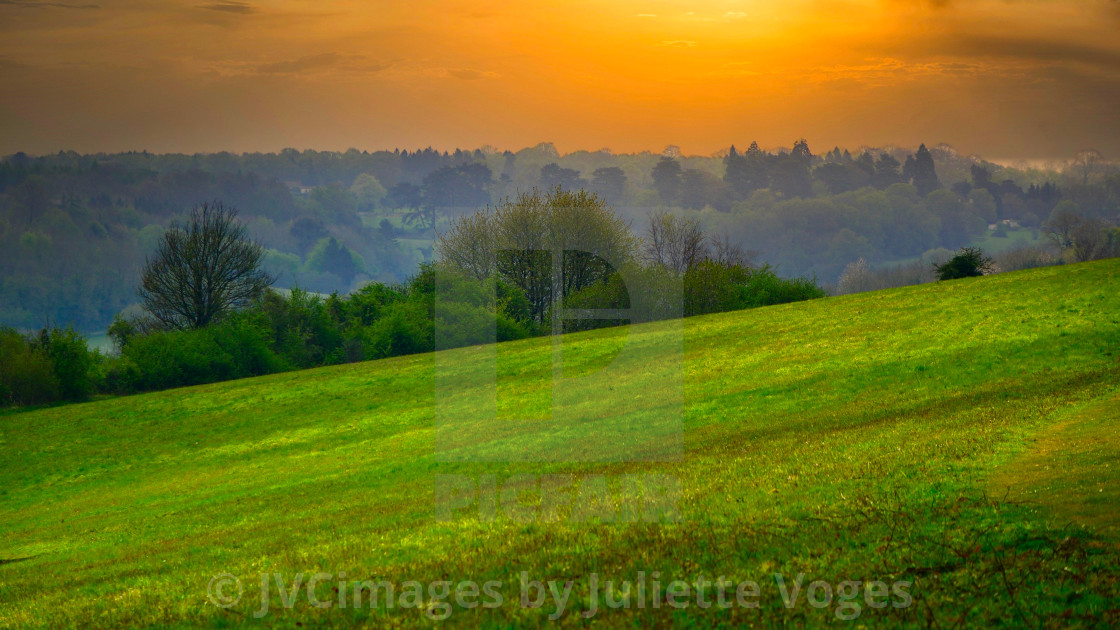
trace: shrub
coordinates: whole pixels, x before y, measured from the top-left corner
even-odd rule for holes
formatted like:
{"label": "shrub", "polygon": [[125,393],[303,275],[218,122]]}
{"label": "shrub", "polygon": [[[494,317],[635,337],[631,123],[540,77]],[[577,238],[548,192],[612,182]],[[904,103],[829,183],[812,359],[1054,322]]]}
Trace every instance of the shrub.
{"label": "shrub", "polygon": [[95,361],[95,354],[89,350],[86,339],[70,328],[64,330],[60,329],[44,329],[40,332],[37,342],[49,359],[58,384],[59,394],[62,399],[72,401],[86,400],[93,391],[92,369]]}
{"label": "shrub", "polygon": [[750,278],[742,290],[741,304],[740,308],[748,308],[780,304],[826,297],[827,293],[810,278],[799,278],[787,279],[778,277],[767,265],[762,268],[752,271]]}
{"label": "shrub", "polygon": [[60,385],[49,357],[42,348],[29,342],[27,338],[11,328],[0,328],[0,396],[0,406],[21,406],[42,404],[58,400],[60,396]]}
{"label": "shrub", "polygon": [[737,310],[746,307],[744,300],[745,294],[743,290],[752,279],[752,269],[737,265],[726,266],[705,260],[688,269],[683,278],[684,296],[684,314],[688,316]]}
{"label": "shrub", "polygon": [[939,280],[949,280],[981,276],[991,271],[993,263],[992,259],[984,255],[980,249],[971,247],[964,247],[959,250],[958,254],[943,264],[933,264]]}
{"label": "shrub", "polygon": [[202,329],[158,332],[132,339],[122,351],[122,359],[127,360],[112,377],[123,390],[154,390],[208,383],[271,373],[285,369],[288,365],[270,349],[268,330],[259,324],[240,317],[235,317],[222,324]]}
{"label": "shrub", "polygon": [[395,304],[388,309],[383,317],[365,330],[364,341],[366,358],[372,359],[431,351],[434,346],[434,337],[433,324],[424,305],[414,301]]}

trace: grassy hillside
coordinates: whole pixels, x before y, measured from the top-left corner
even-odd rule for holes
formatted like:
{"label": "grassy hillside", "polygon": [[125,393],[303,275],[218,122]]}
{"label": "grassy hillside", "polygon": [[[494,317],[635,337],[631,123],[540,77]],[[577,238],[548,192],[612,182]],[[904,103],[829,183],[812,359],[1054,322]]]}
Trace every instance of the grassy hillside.
{"label": "grassy hillside", "polygon": [[[594,621],[606,625],[830,623],[860,607],[858,624],[1088,626],[1120,623],[1120,544],[1114,528],[1120,465],[1116,440],[1120,369],[1120,259],[693,318],[684,322],[683,454],[668,461],[635,463],[443,463],[435,453],[433,357],[426,354],[0,416],[0,627],[234,626],[432,625],[426,613],[411,608],[312,607],[305,589],[287,609],[273,584],[268,615],[259,620],[261,573],[280,573],[289,587],[297,573],[345,573],[345,580],[501,582],[502,607],[453,610],[447,624],[543,625],[554,607],[522,608],[519,575],[574,588],[560,622],[582,626],[590,579],[639,582],[658,572],[662,588],[676,578],[714,595],[702,580],[757,581],[759,608],[673,607],[598,610]],[[680,479],[679,522],[575,522],[561,509],[559,522],[484,521],[467,510],[450,523],[435,520],[436,474],[510,475],[574,473],[581,493],[600,473],[625,501],[625,475],[655,473]],[[550,339],[502,344],[497,351],[500,416],[548,409]],[[801,598],[787,609],[774,574],[791,583],[862,581],[909,582],[910,606],[840,605],[841,594],[819,608]],[[652,326],[574,334],[563,339],[566,369],[592,371],[627,339],[650,341],[671,333]],[[231,609],[216,608],[207,595],[213,575],[226,572],[242,580],[245,594]],[[469,376],[492,348],[466,348],[442,357]],[[332,602],[337,579],[317,583],[312,594]],[[477,397],[464,395],[448,402],[468,415]],[[440,597],[424,588],[427,614],[438,614]],[[635,404],[621,397],[596,403],[611,408]],[[508,436],[480,419],[477,430]]]}

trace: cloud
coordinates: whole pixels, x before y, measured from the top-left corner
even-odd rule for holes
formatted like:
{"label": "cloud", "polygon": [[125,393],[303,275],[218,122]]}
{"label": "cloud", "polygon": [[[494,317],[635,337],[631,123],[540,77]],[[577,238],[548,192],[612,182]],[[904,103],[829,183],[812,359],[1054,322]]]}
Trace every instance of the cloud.
{"label": "cloud", "polygon": [[498,78],[500,75],[496,72],[471,69],[452,69],[443,69],[444,76],[447,77],[470,81],[491,78]]}
{"label": "cloud", "polygon": [[641,18],[655,18],[658,16],[655,14],[644,13],[640,13],[635,16]]}
{"label": "cloud", "polygon": [[244,15],[250,14],[258,12],[258,7],[245,2],[230,0],[221,0],[221,1],[209,4],[198,5],[197,8],[214,11]]}
{"label": "cloud", "polygon": [[729,62],[724,64],[718,69],[710,73],[713,76],[725,78],[732,78],[755,77],[760,76],[764,73],[753,69],[755,64],[748,62]]}
{"label": "cloud", "polygon": [[666,47],[672,47],[689,48],[697,46],[697,42],[690,40],[668,40],[660,42],[659,46]]}
{"label": "cloud", "polygon": [[0,0],[0,5],[5,5],[23,8],[51,8],[74,9],[99,9],[101,6],[94,4],[79,4],[63,2],[42,2],[34,0]]}
{"label": "cloud", "polygon": [[261,64],[255,67],[257,72],[263,74],[293,74],[333,66],[339,63],[342,59],[341,55],[333,52],[301,57],[297,59]]}
{"label": "cloud", "polygon": [[1107,48],[1086,43],[1009,35],[958,34],[947,39],[941,52],[963,56],[1011,58],[1038,63],[1077,63],[1114,68],[1120,67],[1120,50],[1113,48]]}
{"label": "cloud", "polygon": [[24,64],[16,61],[6,55],[0,55],[0,70],[7,69],[18,69],[28,67]]}

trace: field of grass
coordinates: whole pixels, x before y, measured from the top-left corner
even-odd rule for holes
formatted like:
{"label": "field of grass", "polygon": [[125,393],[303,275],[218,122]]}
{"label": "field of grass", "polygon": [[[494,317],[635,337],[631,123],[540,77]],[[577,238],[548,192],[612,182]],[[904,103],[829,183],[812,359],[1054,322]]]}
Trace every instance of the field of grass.
{"label": "field of grass", "polygon": [[[217,627],[430,626],[447,611],[450,625],[502,627],[589,623],[613,626],[829,625],[844,617],[861,626],[970,627],[1115,627],[1120,621],[1118,394],[1120,389],[1120,259],[847,296],[683,320],[683,353],[671,323],[594,331],[563,337],[564,373],[591,376],[628,343],[645,350],[601,395],[578,409],[589,432],[597,414],[618,417],[619,438],[598,437],[640,461],[574,462],[580,451],[552,462],[477,462],[509,445],[523,452],[586,435],[554,421],[520,432],[514,418],[549,415],[553,348],[548,338],[306,371],[0,416],[0,627]],[[447,479],[470,479],[485,488],[491,474],[501,488],[499,517],[486,508],[456,510],[451,521],[438,520],[436,488]],[[609,521],[634,505],[633,475],[658,475],[681,484],[676,508],[647,519]],[[345,583],[352,580],[392,582],[399,597],[418,581],[424,595],[374,607],[351,605]],[[496,581],[501,606],[465,609],[436,584]],[[553,604],[521,606],[521,575],[572,590],[561,615]],[[464,445],[437,445],[437,410],[464,418]],[[652,606],[651,592],[678,579],[691,588],[688,607]],[[733,585],[752,580],[760,589],[740,606],[733,586],[723,609],[711,582],[722,576]],[[556,481],[573,474],[572,507],[547,508]],[[648,385],[678,364],[684,400]],[[491,364],[496,365],[496,419],[479,412]],[[215,591],[213,577],[226,572],[242,582],[245,594],[227,609],[230,584]],[[614,596],[631,595],[628,605],[608,610],[601,599],[605,580]],[[601,479],[613,499],[588,511]],[[462,378],[460,389],[436,388],[437,376]],[[261,574],[267,574],[269,612],[261,616]],[[872,581],[908,594],[875,597]],[[803,588],[788,606],[781,593],[799,581]],[[298,590],[279,593],[273,573],[289,588],[304,573]],[[319,571],[331,576],[306,588],[306,578]],[[598,606],[590,595],[593,573],[600,584]],[[663,419],[643,435],[644,416]],[[679,409],[678,432],[663,422]]]}

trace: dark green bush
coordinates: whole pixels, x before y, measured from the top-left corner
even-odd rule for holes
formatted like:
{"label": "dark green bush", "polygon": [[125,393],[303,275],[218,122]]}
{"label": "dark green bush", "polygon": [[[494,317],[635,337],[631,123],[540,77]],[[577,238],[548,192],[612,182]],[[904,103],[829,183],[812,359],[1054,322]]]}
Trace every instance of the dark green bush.
{"label": "dark green bush", "polygon": [[59,400],[61,388],[49,356],[40,346],[32,343],[23,335],[11,328],[0,328],[0,393],[3,397],[0,401],[0,406],[21,406],[43,404]]}
{"label": "dark green bush", "polygon": [[799,278],[787,279],[778,277],[769,267],[752,270],[750,278],[741,291],[741,308],[748,308],[780,304],[826,297],[827,293],[812,280],[807,278]]}
{"label": "dark green bush", "polygon": [[372,359],[430,351],[434,349],[434,335],[433,322],[428,316],[425,304],[414,301],[395,304],[388,308],[384,316],[367,329],[363,339],[366,358]]}
{"label": "dark green bush", "polygon": [[943,264],[939,265],[935,263],[934,267],[939,281],[981,276],[991,271],[993,263],[992,259],[984,255],[980,248],[962,247],[958,254]]}
{"label": "dark green bush", "polygon": [[72,401],[87,400],[94,389],[93,370],[96,355],[89,349],[86,339],[71,329],[43,329],[38,336],[37,343],[45,352],[50,361],[58,386],[61,399]]}
{"label": "dark green bush", "polygon": [[722,265],[709,261],[704,261],[687,271],[684,278],[685,305],[684,310],[686,316],[730,311],[800,301],[825,297],[826,293],[814,281],[804,278],[787,279],[778,277],[769,267],[751,268],[735,265]]}
{"label": "dark green bush", "polygon": [[282,370],[286,367],[286,363],[270,349],[268,329],[242,318],[236,317],[219,325],[194,330],[157,332],[132,339],[123,350],[121,360],[131,362],[122,365],[115,377],[124,390],[155,390],[214,382],[266,374]]}

